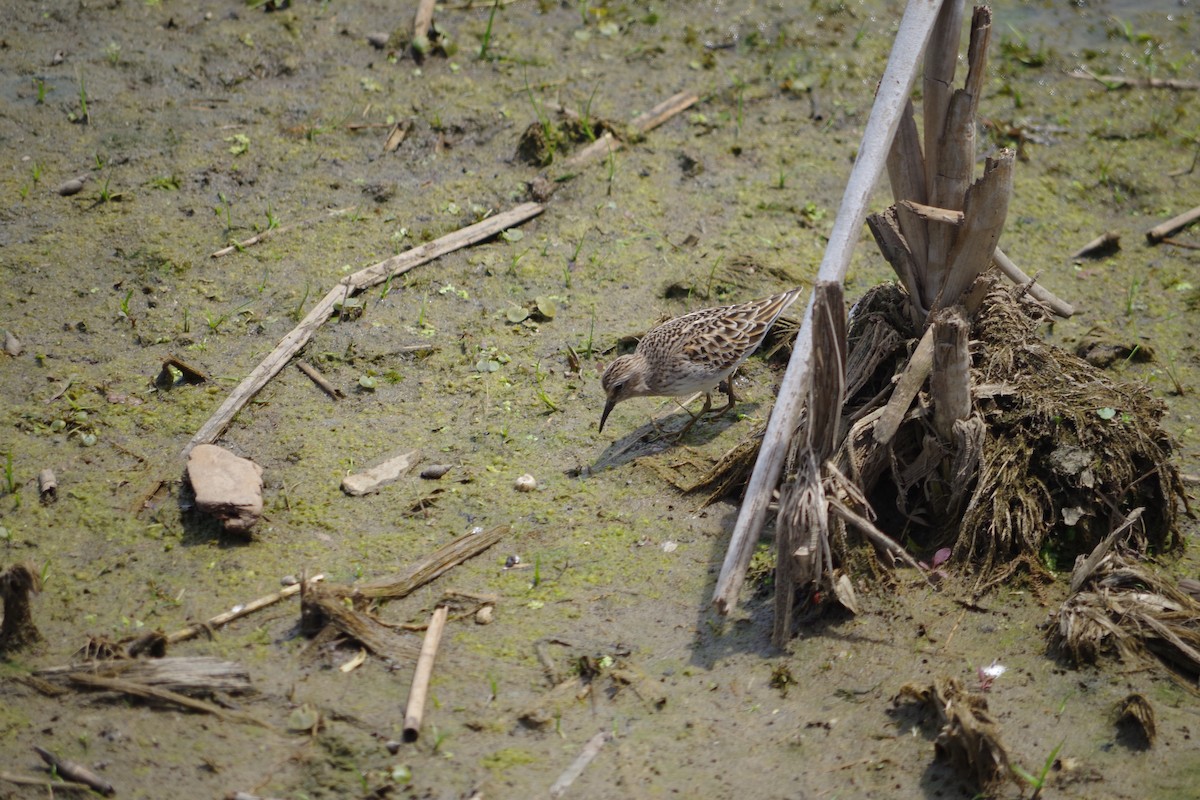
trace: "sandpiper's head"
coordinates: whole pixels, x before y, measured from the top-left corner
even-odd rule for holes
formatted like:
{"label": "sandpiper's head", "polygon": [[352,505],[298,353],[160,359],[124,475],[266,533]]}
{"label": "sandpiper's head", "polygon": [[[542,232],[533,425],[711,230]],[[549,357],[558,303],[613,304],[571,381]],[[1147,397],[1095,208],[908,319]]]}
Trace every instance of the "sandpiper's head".
{"label": "sandpiper's head", "polygon": [[615,358],[604,371],[601,382],[607,398],[598,429],[602,431],[607,417],[617,403],[633,397],[643,396],[650,393],[646,380],[646,363],[644,357],[635,352]]}

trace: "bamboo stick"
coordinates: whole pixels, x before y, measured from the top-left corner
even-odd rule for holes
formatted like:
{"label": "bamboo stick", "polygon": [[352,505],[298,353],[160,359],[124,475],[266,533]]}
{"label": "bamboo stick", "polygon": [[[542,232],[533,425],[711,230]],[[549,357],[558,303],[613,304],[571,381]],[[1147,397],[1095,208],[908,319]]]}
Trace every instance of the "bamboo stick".
{"label": "bamboo stick", "polygon": [[[879,180],[917,73],[917,64],[934,27],[941,3],[937,0],[910,0],[905,12],[868,121],[816,280],[843,282],[854,247],[860,235],[872,193]],[[768,424],[713,595],[714,604],[719,612],[727,615],[734,608],[774,490],[778,482],[791,435],[795,429],[810,381],[810,360],[813,337],[813,301],[810,297],[789,365]],[[944,0],[951,5],[962,0]]]}
{"label": "bamboo stick", "polygon": [[439,605],[433,613],[422,644],[407,702],[403,734],[403,740],[408,743],[416,742],[418,738],[434,662],[438,651],[448,614],[448,607]]}

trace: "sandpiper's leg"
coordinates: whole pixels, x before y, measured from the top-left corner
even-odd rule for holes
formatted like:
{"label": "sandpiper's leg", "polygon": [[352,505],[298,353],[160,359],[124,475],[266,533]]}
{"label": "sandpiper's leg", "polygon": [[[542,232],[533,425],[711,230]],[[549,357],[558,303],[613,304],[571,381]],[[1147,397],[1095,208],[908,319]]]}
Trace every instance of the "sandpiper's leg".
{"label": "sandpiper's leg", "polygon": [[719,388],[724,391],[727,397],[727,404],[721,408],[716,410],[715,414],[719,416],[724,414],[732,409],[736,404],[738,398],[734,395],[733,380],[736,373],[736,370],[721,383]]}
{"label": "sandpiper's leg", "polygon": [[675,435],[679,440],[685,435],[701,416],[708,412],[711,408],[712,402],[711,393],[706,391],[704,406],[700,412],[691,415],[691,420]]}

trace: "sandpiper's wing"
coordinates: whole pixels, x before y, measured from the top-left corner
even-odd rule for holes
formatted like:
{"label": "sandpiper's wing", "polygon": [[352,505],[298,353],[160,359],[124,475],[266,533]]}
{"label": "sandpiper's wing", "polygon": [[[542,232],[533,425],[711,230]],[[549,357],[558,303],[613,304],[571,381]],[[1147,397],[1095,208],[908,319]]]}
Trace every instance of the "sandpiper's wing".
{"label": "sandpiper's wing", "polygon": [[681,317],[663,326],[674,328],[669,333],[680,354],[690,361],[704,363],[721,370],[733,368],[757,349],[776,320],[798,297],[801,289],[797,288],[787,292],[746,303],[700,310]]}

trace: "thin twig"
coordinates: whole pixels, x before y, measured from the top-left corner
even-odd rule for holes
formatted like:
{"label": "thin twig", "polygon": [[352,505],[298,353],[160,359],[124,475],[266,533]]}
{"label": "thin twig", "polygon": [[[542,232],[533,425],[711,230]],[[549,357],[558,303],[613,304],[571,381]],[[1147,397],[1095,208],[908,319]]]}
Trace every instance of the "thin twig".
{"label": "thin twig", "polygon": [[218,258],[255,245],[277,235],[295,230],[300,230],[322,221],[346,214],[354,207],[346,207],[329,211],[323,215],[298,222],[270,228],[246,239],[215,251],[209,257]]}
{"label": "thin twig", "polygon": [[549,789],[549,797],[554,798],[562,797],[574,781],[578,778],[607,742],[611,740],[612,736],[609,732],[600,732],[591,738],[585,745],[577,757],[555,781]]}
{"label": "thin twig", "polygon": [[423,640],[407,702],[403,733],[403,741],[411,743],[418,739],[433,666],[438,650],[448,615],[448,607],[439,605],[434,611]]}
{"label": "thin twig", "polygon": [[[233,609],[213,617],[206,622],[193,624],[167,636],[166,640],[168,644],[173,644],[193,638],[203,632],[218,628],[232,621],[271,605],[297,593],[301,590],[301,584],[297,583],[272,594],[261,597],[246,604],[237,606]],[[325,575],[319,574],[308,580],[315,582],[323,580]]]}
{"label": "thin twig", "polygon": [[182,452],[185,457],[198,444],[214,442],[237,414],[290,360],[303,347],[330,316],[335,306],[349,296],[453,251],[488,239],[541,213],[545,207],[536,203],[524,203],[514,208],[397,255],[359,271],[339,282],[246,378],[235,389],[208,421],[203,424]]}
{"label": "thin twig", "polygon": [[334,386],[314,367],[305,362],[297,362],[297,367],[307,376],[323,391],[333,399],[336,400],[343,398],[344,394],[340,389]]}

